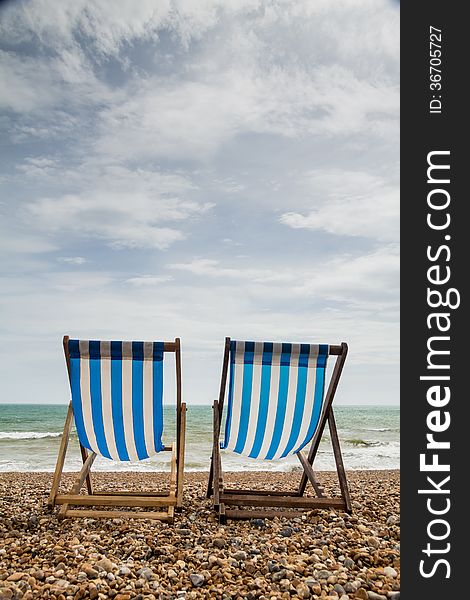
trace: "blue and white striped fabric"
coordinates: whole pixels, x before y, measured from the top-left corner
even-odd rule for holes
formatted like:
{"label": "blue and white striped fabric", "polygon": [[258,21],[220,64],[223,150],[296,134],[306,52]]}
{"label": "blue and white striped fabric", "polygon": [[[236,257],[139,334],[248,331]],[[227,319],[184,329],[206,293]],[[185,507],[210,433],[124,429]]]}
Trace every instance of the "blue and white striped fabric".
{"label": "blue and white striped fabric", "polygon": [[329,346],[301,344],[231,341],[230,350],[230,376],[225,437],[221,447],[252,458],[271,460],[279,459],[298,452],[312,439],[318,425],[323,408],[325,377]]}
{"label": "blue and white striped fabric", "polygon": [[164,447],[161,439],[163,428],[163,366],[164,342],[137,342],[69,340],[68,345],[70,356],[70,381],[75,422],[79,439],[83,446],[107,458],[123,461],[136,461],[147,458],[161,451]]}

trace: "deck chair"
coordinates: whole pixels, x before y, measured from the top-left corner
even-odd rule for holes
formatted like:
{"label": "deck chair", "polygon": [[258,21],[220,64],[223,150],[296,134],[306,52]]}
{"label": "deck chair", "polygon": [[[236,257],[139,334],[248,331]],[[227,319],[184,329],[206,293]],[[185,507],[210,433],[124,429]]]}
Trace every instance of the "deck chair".
{"label": "deck chair", "polygon": [[[69,405],[48,503],[50,508],[60,504],[59,517],[121,518],[125,517],[157,519],[173,522],[175,509],[180,509],[182,505],[186,410],[186,404],[181,402],[181,358],[179,337],[173,342],[137,342],[72,340],[65,336],[63,343],[71,390],[71,401]],[[91,468],[97,455],[120,461],[136,461],[145,459],[162,451],[171,451],[171,466],[169,488],[164,491],[94,491],[91,479]],[[163,360],[166,353],[174,353],[176,366],[176,443],[166,447],[161,440],[163,429]],[[75,420],[83,466],[69,493],[58,494],[72,424]],[[98,506],[143,508],[147,507],[155,510],[106,510],[72,509],[71,506],[93,507]],[[80,493],[85,481],[87,494]]]}
{"label": "deck chair", "polygon": [[[335,345],[318,345],[238,341],[226,339],[219,398],[213,404],[214,434],[207,497],[213,497],[214,508],[218,511],[220,522],[225,523],[228,518],[235,519],[281,516],[298,516],[298,512],[291,509],[331,507],[351,512],[351,504],[333,411],[332,404],[348,351],[347,344]],[[280,460],[294,454],[300,461],[303,471],[298,488],[290,492],[229,489],[224,487],[220,448],[254,459]],[[312,467],[326,423],[328,423],[338,476],[341,495],[337,497],[325,497],[323,488],[318,482]],[[230,377],[224,442],[219,444],[227,376],[230,366]],[[336,361],[325,393],[326,366],[329,355],[336,355]],[[313,486],[316,497],[304,497],[307,482]],[[271,510],[247,510],[242,507],[271,507]],[[301,450],[310,443],[308,457]]]}

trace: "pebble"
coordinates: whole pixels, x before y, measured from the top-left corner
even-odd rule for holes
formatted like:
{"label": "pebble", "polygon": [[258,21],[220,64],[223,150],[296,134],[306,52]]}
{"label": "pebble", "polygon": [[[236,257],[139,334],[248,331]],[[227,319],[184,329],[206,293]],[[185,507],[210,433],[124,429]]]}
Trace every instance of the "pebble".
{"label": "pebble", "polygon": [[339,595],[337,596],[342,596],[346,594],[346,592],[342,585],[338,584],[335,584],[333,588],[333,590]]}
{"label": "pebble", "polygon": [[99,572],[90,565],[86,563],[82,566],[82,571],[85,573],[88,578],[93,579],[97,578],[99,576]]}
{"label": "pebble", "polygon": [[[248,521],[230,521],[225,527],[220,527],[208,500],[204,498],[207,474],[189,472],[185,481],[185,511],[175,514],[175,524],[139,519],[57,519],[57,510],[51,514],[43,503],[50,487],[50,475],[37,473],[0,474],[0,494],[7,519],[0,517],[0,600],[32,600],[43,598],[63,600],[198,600],[203,597],[224,600],[287,600],[291,599],[352,600],[399,600],[399,499],[398,472],[381,472],[378,486],[376,472],[349,472],[352,497],[358,504],[351,515],[335,510],[304,511],[294,518],[252,519]],[[153,473],[95,473],[96,489],[124,487],[139,489],[164,487],[166,476]],[[258,483],[266,489],[284,489],[295,484],[296,473],[227,473],[227,486],[245,488]],[[320,473],[327,494],[336,489],[337,483],[333,474]],[[63,473],[63,489],[70,488],[75,475]]]}
{"label": "pebble", "polygon": [[318,579],[323,580],[328,580],[328,579],[331,575],[331,573],[329,571],[325,570],[319,570],[316,575]]}
{"label": "pebble", "polygon": [[138,571],[138,575],[148,581],[149,581],[154,578],[154,574],[152,570],[148,567],[144,567]]}
{"label": "pebble", "polygon": [[205,578],[203,575],[199,574],[191,574],[190,577],[191,582],[194,587],[201,587],[205,582]]}
{"label": "pebble", "polygon": [[368,600],[388,600],[386,596],[377,593],[372,591],[370,591],[366,594],[368,595]]}
{"label": "pebble", "polygon": [[116,566],[109,558],[103,557],[103,558],[96,562],[95,565],[98,569],[103,570],[109,573],[110,572],[117,568]]}
{"label": "pebble", "polygon": [[251,520],[251,524],[255,527],[261,529],[265,527],[266,526],[265,519],[257,518]]}
{"label": "pebble", "polygon": [[303,599],[310,598],[311,595],[309,587],[305,583],[301,583],[295,588],[298,596]]}
{"label": "pebble", "polygon": [[398,574],[396,570],[393,567],[387,566],[385,567],[384,568],[384,573],[387,577],[396,578]]}

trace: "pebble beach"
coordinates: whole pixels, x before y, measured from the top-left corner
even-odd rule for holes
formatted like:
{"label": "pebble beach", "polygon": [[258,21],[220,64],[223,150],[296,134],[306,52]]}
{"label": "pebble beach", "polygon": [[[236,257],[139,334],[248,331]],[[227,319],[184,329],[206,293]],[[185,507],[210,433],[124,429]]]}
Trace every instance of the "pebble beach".
{"label": "pebble beach", "polygon": [[[349,471],[348,477],[353,505],[353,515],[330,509],[299,512],[299,517],[232,521],[221,527],[206,497],[207,473],[188,472],[185,478],[184,511],[176,516],[174,524],[142,519],[57,519],[57,511],[50,513],[46,504],[52,478],[51,473],[0,473],[0,600],[48,598],[59,600],[99,599],[130,600],[161,600],[211,598],[225,600],[245,599],[252,600],[322,599],[339,600],[398,600],[400,596],[399,546],[400,542],[399,495],[399,471]],[[145,489],[164,485],[168,479],[163,473],[97,473],[92,477],[96,488]],[[299,480],[299,473],[235,472],[224,475],[229,486],[293,489]],[[326,493],[337,492],[336,474],[320,471],[319,479]],[[68,491],[75,477],[71,472],[63,475],[61,490]]]}

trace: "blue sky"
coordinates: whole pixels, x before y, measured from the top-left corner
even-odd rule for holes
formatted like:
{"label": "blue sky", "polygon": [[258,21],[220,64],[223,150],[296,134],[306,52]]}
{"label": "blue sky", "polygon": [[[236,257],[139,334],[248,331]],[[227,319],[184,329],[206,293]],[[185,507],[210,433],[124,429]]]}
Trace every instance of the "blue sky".
{"label": "blue sky", "polygon": [[384,0],[314,1],[310,0],[90,1],[38,1],[4,3],[0,9],[0,183],[1,315],[0,402],[65,402],[69,399],[60,339],[64,333],[85,339],[183,339],[184,396],[188,403],[210,403],[217,394],[224,338],[302,342],[350,343],[350,357],[338,401],[342,403],[398,403],[399,239],[399,17],[397,4]]}

